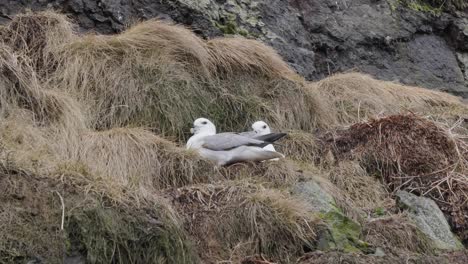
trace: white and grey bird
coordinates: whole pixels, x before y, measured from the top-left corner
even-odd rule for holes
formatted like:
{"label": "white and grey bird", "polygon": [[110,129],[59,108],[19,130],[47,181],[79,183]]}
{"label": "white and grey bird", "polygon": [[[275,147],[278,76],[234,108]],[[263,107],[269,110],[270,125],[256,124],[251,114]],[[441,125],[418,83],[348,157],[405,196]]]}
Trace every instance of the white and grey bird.
{"label": "white and grey bird", "polygon": [[237,162],[248,161],[261,161],[285,157],[280,153],[262,148],[278,140],[286,135],[285,133],[269,133],[264,135],[260,135],[253,138],[230,132],[217,134],[215,125],[209,120],[205,118],[199,118],[194,121],[192,130],[193,136],[188,140],[186,145],[187,149],[194,149],[204,158],[214,161],[220,166],[232,164]]}
{"label": "white and grey bird", "polygon": [[[262,121],[257,121],[252,124],[252,131],[244,132],[240,133],[240,135],[246,136],[254,139],[260,136],[266,135],[272,133],[270,128],[266,122]],[[264,147],[265,150],[273,151],[276,151],[273,145],[269,144]],[[278,160],[276,157],[275,159],[271,159],[274,160]]]}

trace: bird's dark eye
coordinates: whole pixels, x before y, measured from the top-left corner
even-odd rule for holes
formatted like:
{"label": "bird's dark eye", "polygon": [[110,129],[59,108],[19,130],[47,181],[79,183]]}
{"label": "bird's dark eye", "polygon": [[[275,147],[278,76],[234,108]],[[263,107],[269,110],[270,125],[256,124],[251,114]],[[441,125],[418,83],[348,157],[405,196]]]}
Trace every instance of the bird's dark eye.
{"label": "bird's dark eye", "polygon": [[264,124],[263,129],[266,129],[268,127],[265,125]]}
{"label": "bird's dark eye", "polygon": [[202,124],[205,125],[207,124],[207,121],[203,121]]}

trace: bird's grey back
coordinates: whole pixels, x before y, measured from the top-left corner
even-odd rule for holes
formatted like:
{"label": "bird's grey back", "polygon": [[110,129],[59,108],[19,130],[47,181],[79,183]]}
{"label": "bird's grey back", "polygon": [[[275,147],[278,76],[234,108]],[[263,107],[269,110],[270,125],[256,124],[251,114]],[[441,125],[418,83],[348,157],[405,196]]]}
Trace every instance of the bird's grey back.
{"label": "bird's grey back", "polygon": [[255,131],[246,131],[248,132],[244,132],[238,133],[239,135],[250,138],[253,138],[258,135],[257,134]]}
{"label": "bird's grey back", "polygon": [[216,135],[208,136],[204,137],[202,147],[216,151],[227,150],[246,145],[261,145],[265,143],[264,141],[258,140],[240,135],[233,133],[221,133]]}

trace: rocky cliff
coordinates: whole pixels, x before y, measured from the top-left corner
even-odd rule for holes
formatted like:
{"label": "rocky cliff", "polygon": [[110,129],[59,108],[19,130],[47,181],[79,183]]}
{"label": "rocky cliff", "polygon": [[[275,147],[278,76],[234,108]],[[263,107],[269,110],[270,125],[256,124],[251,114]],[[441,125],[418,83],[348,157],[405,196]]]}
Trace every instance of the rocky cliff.
{"label": "rocky cliff", "polygon": [[[63,11],[75,19],[83,30],[93,30],[103,33],[119,33],[125,26],[138,20],[157,18],[172,21],[189,26],[198,34],[206,38],[235,34],[261,40],[274,47],[291,66],[300,74],[310,80],[322,79],[330,74],[352,70],[368,73],[380,79],[447,91],[468,98],[468,15],[463,11],[464,1],[448,1],[437,6],[438,1],[386,0],[306,0],[166,0],[160,1],[140,0],[126,1],[102,0],[98,1],[84,0],[32,0],[14,1],[0,0],[1,19],[4,23],[10,20],[11,16],[26,9],[36,10],[49,8]],[[437,2],[433,6],[427,3]]]}

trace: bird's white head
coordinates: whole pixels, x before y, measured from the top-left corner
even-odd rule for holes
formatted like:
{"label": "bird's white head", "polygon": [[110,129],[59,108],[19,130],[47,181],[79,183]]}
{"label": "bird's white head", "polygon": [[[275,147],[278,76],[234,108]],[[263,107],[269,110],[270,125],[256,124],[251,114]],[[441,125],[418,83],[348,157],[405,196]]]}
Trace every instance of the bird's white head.
{"label": "bird's white head", "polygon": [[212,135],[216,134],[216,128],[214,124],[209,120],[205,118],[199,118],[194,121],[193,126],[190,131],[191,133],[196,135],[197,134]]}
{"label": "bird's white head", "polygon": [[263,121],[258,121],[252,124],[252,128],[257,134],[262,135],[268,134],[271,133],[270,127]]}

